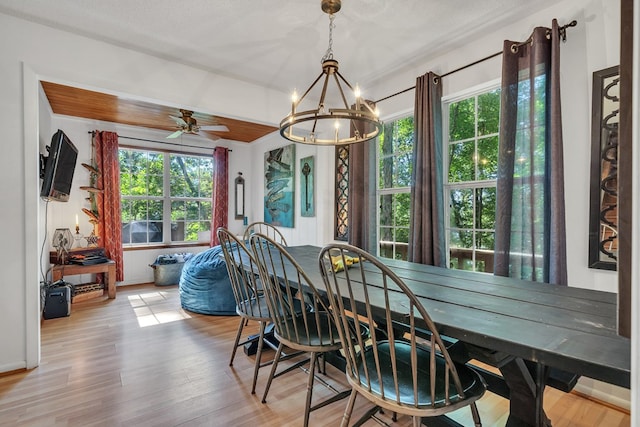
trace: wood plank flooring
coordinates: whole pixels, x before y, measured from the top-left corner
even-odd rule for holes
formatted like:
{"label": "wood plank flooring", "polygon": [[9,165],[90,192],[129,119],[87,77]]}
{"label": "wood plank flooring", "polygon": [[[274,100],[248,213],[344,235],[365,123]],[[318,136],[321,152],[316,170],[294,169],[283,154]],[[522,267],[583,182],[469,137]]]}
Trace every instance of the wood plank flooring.
{"label": "wood plank flooring", "polygon": [[[260,403],[269,368],[261,369],[255,396],[250,394],[253,360],[239,349],[233,368],[227,366],[238,321],[237,317],[199,315],[181,310],[177,286],[158,287],[151,285],[119,287],[116,300],[99,299],[73,304],[71,317],[46,320],[42,323],[42,364],[34,370],[0,376],[0,426],[190,426],[298,426],[302,424],[307,377],[303,371],[297,370],[273,381],[267,404]],[[630,415],[571,394],[548,390],[545,396],[545,408],[555,427],[630,426]],[[509,402],[488,392],[478,403],[484,426],[504,426]],[[339,424],[347,400],[342,400],[312,413],[310,426],[335,426]],[[409,426],[412,422],[403,416],[394,424],[386,415],[379,415],[379,421],[371,420],[365,425]],[[329,367],[327,380],[338,389],[345,388],[344,374]],[[462,409],[451,417],[463,425],[473,425],[468,409]],[[329,388],[317,383],[314,389],[314,399],[331,395]],[[353,414],[362,413],[370,406],[360,398]],[[264,357],[273,357],[270,350]]]}

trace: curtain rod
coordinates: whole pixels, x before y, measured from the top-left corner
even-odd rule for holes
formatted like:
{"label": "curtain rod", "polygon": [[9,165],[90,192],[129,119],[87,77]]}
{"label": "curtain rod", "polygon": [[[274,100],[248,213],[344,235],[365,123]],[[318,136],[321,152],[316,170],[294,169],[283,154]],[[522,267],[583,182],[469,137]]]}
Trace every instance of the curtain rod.
{"label": "curtain rod", "polygon": [[[191,145],[181,144],[164,141],[153,140],[141,138],[131,137],[120,135],[118,133],[118,137],[121,138],[133,140],[163,144],[169,145],[173,145],[183,147],[202,149],[209,149],[209,147],[195,146]],[[95,131],[88,131],[89,134],[95,135]],[[234,151],[232,149],[228,149],[229,153],[230,152]],[[217,147],[214,147],[214,151],[215,149]]]}
{"label": "curtain rod", "polygon": [[[463,70],[500,55],[502,55],[503,51],[500,51],[453,70],[438,76],[440,79]],[[570,27],[575,27],[578,21],[574,20],[569,23],[565,25],[558,28],[559,33],[564,43],[566,40],[566,29]],[[395,93],[382,98],[373,102],[376,104],[380,102],[399,95],[409,91],[415,89],[415,85]],[[527,43],[531,40],[530,38],[525,41],[521,43],[518,43],[518,47]]]}

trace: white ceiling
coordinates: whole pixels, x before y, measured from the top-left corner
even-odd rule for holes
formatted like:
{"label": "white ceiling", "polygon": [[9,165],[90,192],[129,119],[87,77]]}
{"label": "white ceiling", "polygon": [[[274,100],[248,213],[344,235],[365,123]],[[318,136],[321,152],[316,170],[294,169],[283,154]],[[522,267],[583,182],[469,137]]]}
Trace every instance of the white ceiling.
{"label": "white ceiling", "polygon": [[[306,87],[321,72],[320,61],[328,46],[329,17],[320,9],[320,0],[40,0],[0,0],[0,13],[8,14],[220,74],[244,80],[288,93],[294,88]],[[511,21],[520,15],[554,4],[556,0],[344,0],[341,11],[336,14],[333,46],[334,58],[340,62],[341,72],[354,84],[366,87],[405,67],[452,49],[492,28]]]}

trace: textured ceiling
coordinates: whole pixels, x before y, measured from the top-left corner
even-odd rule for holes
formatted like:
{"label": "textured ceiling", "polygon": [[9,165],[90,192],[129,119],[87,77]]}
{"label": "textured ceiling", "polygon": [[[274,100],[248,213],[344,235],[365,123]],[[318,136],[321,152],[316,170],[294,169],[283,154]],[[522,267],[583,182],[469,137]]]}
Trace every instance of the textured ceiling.
{"label": "textured ceiling", "polygon": [[[244,80],[288,93],[295,87],[304,87],[320,72],[320,60],[328,46],[328,16],[320,10],[320,0],[114,0],[101,1],[72,0],[0,0],[0,13],[5,13],[217,73]],[[511,21],[516,16],[555,4],[555,0],[344,0],[341,11],[336,13],[333,52],[346,76],[364,87],[406,66],[451,49],[497,25]]]}
{"label": "textured ceiling", "polygon": [[[0,12],[84,36],[287,93],[296,88],[306,87],[321,72],[321,59],[327,50],[329,39],[329,17],[320,9],[320,0],[92,0],[0,0]],[[555,0],[345,0],[340,11],[336,14],[333,41],[334,58],[340,61],[340,70],[351,82],[365,88],[406,67],[421,63],[429,56],[435,56],[460,46],[466,41],[528,13],[553,4]],[[259,124],[255,129],[239,128],[239,122],[225,135],[204,134],[213,139],[220,137],[248,142],[271,130]],[[170,123],[166,117],[156,126],[148,126],[154,117],[141,117],[139,126],[162,128]],[[109,121],[123,122],[118,118],[118,109],[136,108],[131,105],[116,105]],[[83,98],[81,102],[91,110],[93,100]],[[208,120],[221,122],[226,118],[221,116],[209,116]],[[73,115],[98,119],[87,112]],[[55,110],[55,114],[70,114]],[[243,135],[233,133],[239,129]]]}

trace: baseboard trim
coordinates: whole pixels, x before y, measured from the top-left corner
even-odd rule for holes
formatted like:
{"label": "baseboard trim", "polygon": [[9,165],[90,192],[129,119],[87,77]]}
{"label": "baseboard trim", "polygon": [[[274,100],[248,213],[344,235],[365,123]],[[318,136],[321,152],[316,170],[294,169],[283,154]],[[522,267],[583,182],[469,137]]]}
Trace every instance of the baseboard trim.
{"label": "baseboard trim", "polygon": [[5,376],[11,375],[17,373],[27,371],[26,364],[24,363],[20,363],[22,364],[9,364],[2,366],[0,366],[0,377]]}
{"label": "baseboard trim", "polygon": [[580,397],[594,402],[607,407],[614,410],[630,415],[630,402],[624,399],[613,396],[608,395],[605,393],[593,389],[589,389],[589,394],[576,389],[580,388],[576,386],[576,388],[570,392]]}

